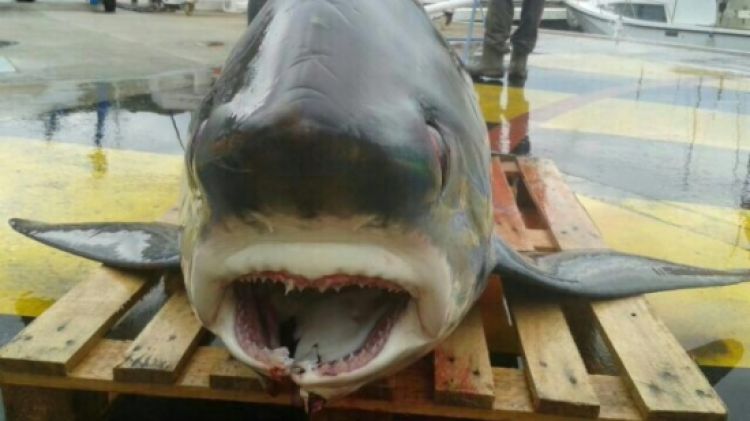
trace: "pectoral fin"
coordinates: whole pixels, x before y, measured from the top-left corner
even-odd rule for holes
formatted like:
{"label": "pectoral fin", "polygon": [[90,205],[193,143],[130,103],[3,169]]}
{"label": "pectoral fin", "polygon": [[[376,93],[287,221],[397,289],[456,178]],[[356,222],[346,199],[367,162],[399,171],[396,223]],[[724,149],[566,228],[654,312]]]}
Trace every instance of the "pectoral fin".
{"label": "pectoral fin", "polygon": [[667,290],[721,286],[750,281],[750,270],[722,271],[682,265],[645,257],[621,253],[610,250],[586,250],[564,251],[534,258],[526,258],[518,254],[497,238],[494,247],[497,262],[494,271],[512,282],[540,288],[550,292],[596,298],[613,298]]}
{"label": "pectoral fin", "polygon": [[20,219],[12,219],[8,222],[14,230],[35,240],[61,250],[115,267],[130,269],[145,269],[178,268],[180,263],[179,242],[180,226],[163,223],[98,223],[50,224]]}

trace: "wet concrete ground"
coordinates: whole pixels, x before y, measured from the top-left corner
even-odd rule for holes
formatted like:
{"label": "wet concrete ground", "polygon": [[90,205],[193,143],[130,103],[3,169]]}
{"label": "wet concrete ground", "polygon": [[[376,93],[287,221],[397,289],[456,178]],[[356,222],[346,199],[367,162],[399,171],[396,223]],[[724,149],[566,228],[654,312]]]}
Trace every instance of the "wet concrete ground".
{"label": "wet concrete ground", "polygon": [[[529,150],[531,155],[554,159],[613,248],[682,262],[713,267],[750,267],[750,214],[741,207],[750,205],[750,57],[545,32],[530,62],[530,78],[523,88],[487,82],[476,86],[494,146],[505,152]],[[39,2],[35,4],[0,3],[0,219],[16,216],[59,221],[94,220],[148,220],[157,218],[176,202],[182,145],[188,133],[189,112],[199,101],[244,26],[244,17],[206,13],[188,18],[181,14],[100,13],[79,2]],[[750,286],[650,295],[649,301],[703,368],[731,410],[733,420],[745,419],[750,409],[745,398],[750,391]],[[16,235],[2,223],[0,233],[0,281],[0,342],[5,342],[88,272],[95,265],[35,244]],[[452,26],[451,36],[462,31]]]}

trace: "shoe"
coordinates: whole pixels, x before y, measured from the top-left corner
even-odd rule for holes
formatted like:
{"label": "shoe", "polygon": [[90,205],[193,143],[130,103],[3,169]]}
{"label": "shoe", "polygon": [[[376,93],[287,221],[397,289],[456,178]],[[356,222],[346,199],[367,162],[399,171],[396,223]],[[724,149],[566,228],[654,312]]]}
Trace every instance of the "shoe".
{"label": "shoe", "polygon": [[505,76],[504,58],[504,54],[495,52],[491,50],[485,49],[479,62],[471,64],[465,67],[467,71],[473,79],[485,78],[492,79],[501,79]]}
{"label": "shoe", "polygon": [[517,143],[509,153],[513,155],[525,156],[530,154],[531,147],[530,142],[528,135],[527,135]]}
{"label": "shoe", "polygon": [[511,57],[508,74],[508,79],[517,82],[523,82],[526,80],[528,72],[527,71],[527,63],[528,55],[519,53],[513,52]]}

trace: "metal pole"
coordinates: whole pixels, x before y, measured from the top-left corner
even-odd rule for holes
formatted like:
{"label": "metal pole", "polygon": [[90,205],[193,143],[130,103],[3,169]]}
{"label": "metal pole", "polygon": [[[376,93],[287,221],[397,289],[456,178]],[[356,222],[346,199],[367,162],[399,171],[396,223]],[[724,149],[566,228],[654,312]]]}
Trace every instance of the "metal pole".
{"label": "metal pole", "polygon": [[481,0],[473,0],[472,10],[468,27],[468,32],[465,41],[463,49],[462,58],[463,62],[467,65],[469,64],[469,48],[471,41],[472,43],[474,28],[474,21],[476,16],[477,8],[481,6]]}

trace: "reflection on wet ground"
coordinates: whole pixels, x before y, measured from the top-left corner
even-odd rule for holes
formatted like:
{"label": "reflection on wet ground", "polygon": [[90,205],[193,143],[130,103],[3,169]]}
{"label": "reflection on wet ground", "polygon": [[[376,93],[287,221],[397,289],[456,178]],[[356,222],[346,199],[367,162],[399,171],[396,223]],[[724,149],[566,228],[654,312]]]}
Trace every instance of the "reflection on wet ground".
{"label": "reflection on wet ground", "polygon": [[[537,53],[530,58],[530,77],[524,87],[489,83],[475,85],[488,126],[492,150],[552,159],[566,176],[612,248],[683,262],[714,267],[746,267],[750,266],[750,211],[743,210],[750,202],[750,79],[746,74],[750,58],[582,38],[544,34]],[[144,80],[74,83],[62,82],[0,85],[0,181],[0,219],[17,216],[60,221],[87,220],[147,220],[158,218],[176,202],[182,147],[188,135],[189,112],[197,106],[217,72],[210,70],[167,74]],[[650,295],[650,303],[703,368],[737,419],[750,412],[746,398],[750,389],[750,286]],[[19,238],[0,223],[0,249],[10,251],[0,256],[0,315],[0,343],[7,341],[32,316],[36,316],[95,265]],[[128,335],[137,328],[138,315],[119,327],[116,335]],[[163,298],[157,292],[145,299],[155,302]],[[577,53],[566,53],[574,43]]]}
{"label": "reflection on wet ground", "polygon": [[76,84],[64,82],[36,85],[18,85],[0,88],[3,95],[0,101],[0,135],[7,137],[25,138],[88,145],[110,149],[136,150],[160,153],[182,153],[183,139],[187,136],[191,110],[196,108],[209,88],[215,71],[207,69],[188,73],[165,74],[148,80],[80,83]]}
{"label": "reflection on wet ground", "polygon": [[[478,88],[483,104],[490,104],[486,110],[491,136],[503,152],[525,137],[529,120],[533,122],[530,135],[534,155],[552,158],[565,173],[595,184],[590,190],[619,189],[623,195],[634,194],[658,200],[672,200],[728,206],[740,206],[747,203],[750,138],[750,90],[721,88],[723,81],[710,79],[662,81],[649,87],[638,81],[611,83],[593,80],[584,92],[574,93],[567,91],[572,88],[570,72],[544,70],[533,75],[525,89],[485,85]],[[561,90],[552,90],[549,85],[565,87]],[[536,84],[537,77],[544,78]]]}

